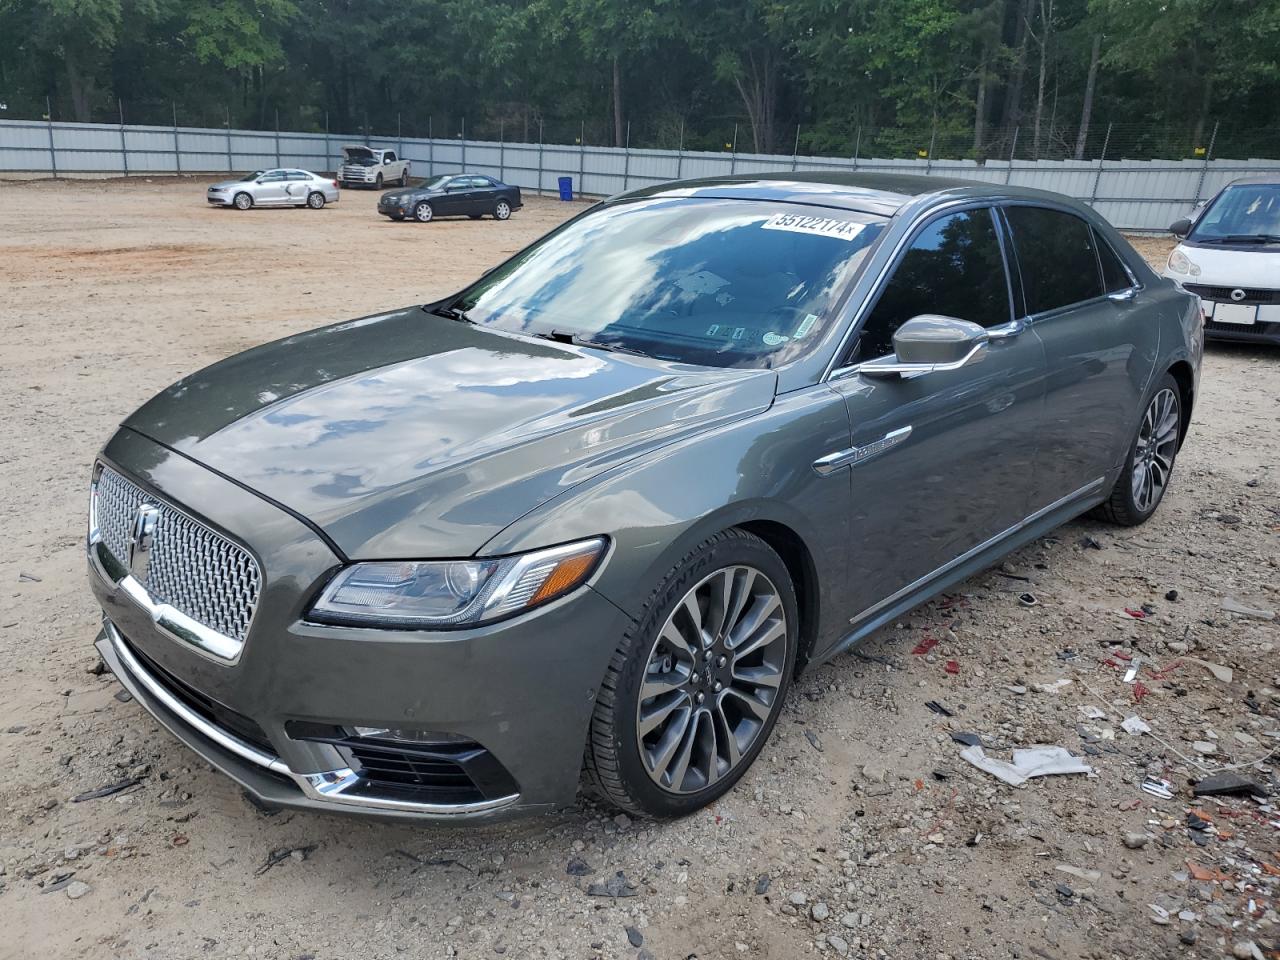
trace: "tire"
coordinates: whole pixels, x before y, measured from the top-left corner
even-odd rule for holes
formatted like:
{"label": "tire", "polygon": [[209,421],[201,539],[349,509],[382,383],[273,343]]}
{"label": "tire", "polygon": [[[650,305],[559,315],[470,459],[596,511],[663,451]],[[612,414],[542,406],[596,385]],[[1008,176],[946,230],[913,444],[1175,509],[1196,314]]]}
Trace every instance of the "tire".
{"label": "tire", "polygon": [[243,211],[251,209],[254,204],[252,196],[246,192],[243,191],[236,194],[233,199],[233,205],[239,210]]}
{"label": "tire", "polygon": [[493,212],[494,218],[501,221],[507,220],[511,217],[512,209],[509,202],[504,199],[499,199],[495,204]]}
{"label": "tire", "polygon": [[420,201],[414,206],[413,215],[415,220],[422,223],[430,222],[434,216],[434,212],[432,206],[428,201]]}
{"label": "tire", "polygon": [[1168,488],[1175,462],[1182,429],[1181,392],[1172,375],[1165,373],[1148,401],[1122,470],[1107,500],[1092,512],[1097,517],[1124,526],[1135,526],[1145,522],[1154,514]]}
{"label": "tire", "polygon": [[326,200],[322,192],[317,191],[313,191],[308,195],[306,205],[313,210],[317,210],[321,209],[325,206]]}
{"label": "tire", "polygon": [[375,189],[382,190],[384,186],[384,182],[383,177],[381,173],[376,176],[375,183]]}
{"label": "tire", "polygon": [[[584,760],[586,786],[608,803],[631,814],[656,817],[682,816],[700,809],[729,791],[763,748],[780,713],[794,670],[800,631],[794,586],[781,559],[761,538],[733,528],[707,539],[678,562],[648,596],[639,623],[625,634],[613,654],[601,684],[590,725]],[[674,639],[697,637],[688,647]],[[708,646],[703,629],[715,635]]]}
{"label": "tire", "polygon": [[406,165],[399,180],[399,187],[406,187],[409,185],[410,173],[409,167]]}

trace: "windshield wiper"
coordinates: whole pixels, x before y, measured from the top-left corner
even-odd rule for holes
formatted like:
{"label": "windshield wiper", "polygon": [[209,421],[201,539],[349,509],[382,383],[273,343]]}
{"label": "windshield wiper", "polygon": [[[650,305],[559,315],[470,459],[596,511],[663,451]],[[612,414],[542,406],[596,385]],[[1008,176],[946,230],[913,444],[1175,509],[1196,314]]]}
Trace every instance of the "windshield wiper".
{"label": "windshield wiper", "polygon": [[1252,244],[1261,244],[1280,243],[1280,234],[1267,234],[1242,234],[1217,237],[1202,238],[1199,242],[1225,244],[1229,243]]}
{"label": "windshield wiper", "polygon": [[437,306],[432,308],[427,312],[455,321],[470,324],[474,324],[477,322],[468,316],[466,311],[452,305],[446,306]]}
{"label": "windshield wiper", "polygon": [[634,356],[651,357],[648,353],[614,343],[607,343],[593,340],[574,334],[557,330],[542,333],[529,334],[533,337],[559,343],[592,348]]}

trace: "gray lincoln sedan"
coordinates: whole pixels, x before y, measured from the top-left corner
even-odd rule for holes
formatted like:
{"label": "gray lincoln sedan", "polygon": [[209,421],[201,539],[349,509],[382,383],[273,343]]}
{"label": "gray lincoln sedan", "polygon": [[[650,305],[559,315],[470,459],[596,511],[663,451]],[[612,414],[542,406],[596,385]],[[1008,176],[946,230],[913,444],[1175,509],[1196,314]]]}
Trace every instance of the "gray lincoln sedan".
{"label": "gray lincoln sedan", "polygon": [[92,585],[106,616],[96,645],[118,679],[165,727],[263,801],[280,806],[459,821],[539,811],[573,802],[580,783],[619,809],[658,817],[690,813],[731,789],[764,747],[794,678],[948,587],[1087,510],[1126,526],[1147,520],[1164,497],[1196,396],[1203,345],[1199,301],[1153,273],[1122,237],[1087,207],[1051,193],[934,178],[826,174],[688,181],[635,191],[595,205],[446,300],[334,325],[253,349],[183,379],[131,415],[107,444],[93,473],[88,543]]}

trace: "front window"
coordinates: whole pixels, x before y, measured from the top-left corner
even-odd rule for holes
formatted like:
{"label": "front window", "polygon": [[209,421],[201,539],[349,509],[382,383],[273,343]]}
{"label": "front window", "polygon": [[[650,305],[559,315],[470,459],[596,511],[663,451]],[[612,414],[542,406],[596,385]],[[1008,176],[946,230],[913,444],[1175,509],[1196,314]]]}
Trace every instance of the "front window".
{"label": "front window", "polygon": [[1280,182],[1232,185],[1218,195],[1201,217],[1188,237],[1190,241],[1209,244],[1225,243],[1280,244]]}
{"label": "front window", "polygon": [[564,225],[470,287],[451,306],[474,322],[517,333],[591,343],[659,358],[720,367],[775,367],[806,354],[832,323],[836,302],[885,225],[885,218],[850,211],[763,201],[679,198],[630,202],[604,208]]}

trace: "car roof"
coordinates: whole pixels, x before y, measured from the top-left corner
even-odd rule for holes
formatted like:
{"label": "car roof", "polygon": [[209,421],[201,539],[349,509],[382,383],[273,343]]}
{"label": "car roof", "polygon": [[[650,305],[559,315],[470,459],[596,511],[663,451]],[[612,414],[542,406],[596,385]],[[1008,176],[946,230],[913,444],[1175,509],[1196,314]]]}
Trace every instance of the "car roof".
{"label": "car roof", "polygon": [[758,173],[675,181],[631,191],[614,197],[612,201],[670,197],[687,197],[762,200],[823,206],[889,216],[917,197],[935,195],[949,199],[1018,198],[1076,204],[1062,195],[1028,188],[964,179],[924,175],[826,171],[779,174]]}
{"label": "car roof", "polygon": [[1265,173],[1250,175],[1236,179],[1227,184],[1223,189],[1230,187],[1249,184],[1256,185],[1280,185],[1280,170],[1273,173]]}

